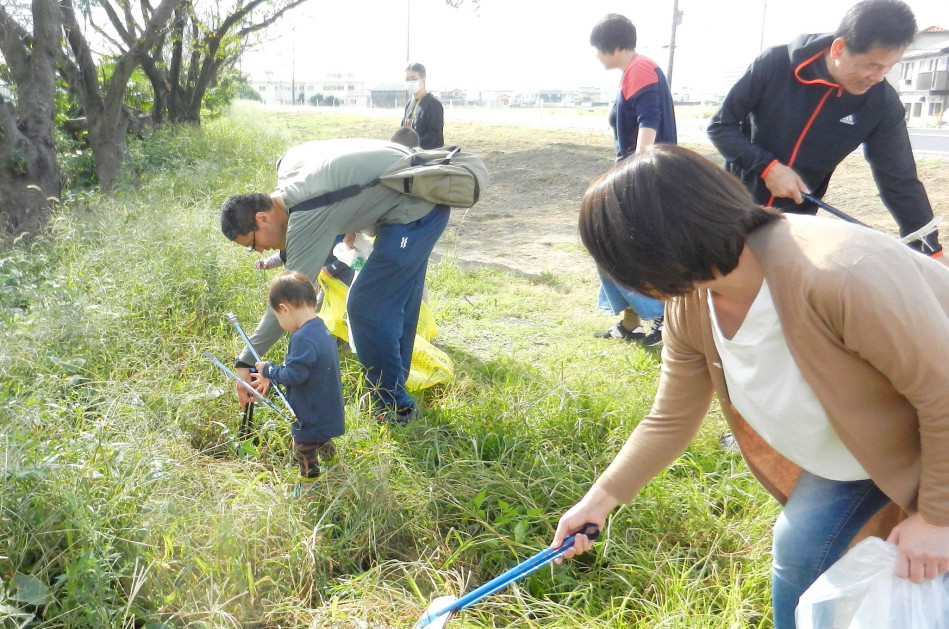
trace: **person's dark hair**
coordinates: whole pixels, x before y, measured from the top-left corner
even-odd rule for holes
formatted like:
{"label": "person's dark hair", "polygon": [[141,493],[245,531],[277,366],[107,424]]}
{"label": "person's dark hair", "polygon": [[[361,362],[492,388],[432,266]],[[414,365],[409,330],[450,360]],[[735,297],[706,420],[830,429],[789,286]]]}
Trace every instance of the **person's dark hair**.
{"label": "person's dark hair", "polygon": [[420,63],[411,63],[406,67],[405,72],[413,71],[419,74],[420,78],[425,79],[426,77],[426,70],[424,65]]}
{"label": "person's dark hair", "polygon": [[263,193],[231,194],[222,204],[220,216],[222,233],[232,242],[238,235],[247,234],[253,231],[256,227],[255,217],[257,212],[268,212],[271,208],[271,199],[269,195]]}
{"label": "person's dark hair", "polygon": [[418,134],[414,129],[404,126],[396,130],[391,137],[389,141],[411,148],[416,148],[420,146],[420,139]]}
{"label": "person's dark hair", "polygon": [[276,311],[282,302],[296,308],[307,306],[315,307],[317,303],[317,296],[313,284],[306,275],[298,271],[286,270],[275,276],[270,285],[269,296],[269,306]]}
{"label": "person's dark hair", "polygon": [[748,233],[783,216],[779,212],[757,205],[738,179],[695,152],[675,145],[658,144],[619,163],[591,184],[582,200],[579,223],[580,239],[601,269],[623,286],[646,295],[663,298],[681,295],[693,290],[696,283],[714,279],[713,270],[726,274],[735,269]]}
{"label": "person's dark hair", "polygon": [[843,39],[849,52],[853,54],[863,54],[876,47],[893,50],[907,46],[912,42],[917,31],[917,24],[911,8],[906,4],[898,0],[866,0],[855,5],[848,10],[834,36]]}
{"label": "person's dark hair", "polygon": [[614,53],[616,49],[627,50],[634,50],[637,42],[636,28],[630,20],[624,16],[614,13],[609,13],[594,26],[590,36],[590,44],[603,53]]}

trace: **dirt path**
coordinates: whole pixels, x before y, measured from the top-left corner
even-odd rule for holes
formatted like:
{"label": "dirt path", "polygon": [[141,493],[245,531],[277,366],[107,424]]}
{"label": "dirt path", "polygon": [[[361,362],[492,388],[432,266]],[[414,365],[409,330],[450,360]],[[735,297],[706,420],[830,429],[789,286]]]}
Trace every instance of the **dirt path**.
{"label": "dirt path", "polygon": [[[446,137],[485,158],[492,176],[491,186],[480,204],[468,211],[455,211],[449,225],[449,235],[435,252],[457,256],[460,264],[497,266],[533,274],[571,269],[594,271],[592,261],[581,248],[575,229],[580,200],[588,183],[611,166],[612,140],[606,133],[521,128],[512,126],[466,123],[464,128],[446,129]],[[896,235],[895,223],[880,201],[872,176],[861,154],[857,153],[845,160],[835,174],[825,201],[883,231]],[[949,215],[949,162],[929,158],[919,161],[919,176],[926,187],[936,214]],[[685,144],[717,162],[721,159],[710,144]],[[945,227],[943,240],[949,244],[949,227]]]}

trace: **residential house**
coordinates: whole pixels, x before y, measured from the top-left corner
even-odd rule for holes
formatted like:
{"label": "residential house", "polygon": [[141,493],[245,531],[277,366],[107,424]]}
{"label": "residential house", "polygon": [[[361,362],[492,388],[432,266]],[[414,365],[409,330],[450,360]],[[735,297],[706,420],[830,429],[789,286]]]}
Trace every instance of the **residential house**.
{"label": "residential house", "polygon": [[911,126],[934,126],[948,121],[945,112],[949,103],[949,30],[934,26],[919,32],[911,45],[907,47],[901,61],[888,78],[897,89],[905,109],[907,124]]}
{"label": "residential house", "polygon": [[445,107],[460,106],[465,105],[467,101],[467,91],[457,88],[456,89],[443,91],[436,93],[436,96]]}
{"label": "residential house", "polygon": [[[260,94],[262,102],[267,105],[314,104],[315,99],[321,102],[325,99],[338,105],[364,107],[369,103],[364,81],[357,81],[353,74],[332,73],[319,80],[273,80],[273,74],[268,72],[267,81],[250,80],[251,86]],[[323,98],[316,98],[318,94]]]}
{"label": "residential house", "polygon": [[374,108],[394,108],[399,109],[404,108],[408,101],[409,96],[403,83],[387,83],[375,86],[369,90],[370,96],[370,106]]}

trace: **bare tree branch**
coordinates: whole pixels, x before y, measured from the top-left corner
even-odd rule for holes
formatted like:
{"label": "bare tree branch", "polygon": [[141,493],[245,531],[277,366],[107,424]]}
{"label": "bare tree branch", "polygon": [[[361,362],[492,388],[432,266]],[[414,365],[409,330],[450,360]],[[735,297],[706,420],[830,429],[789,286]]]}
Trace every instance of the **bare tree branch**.
{"label": "bare tree branch", "polygon": [[73,87],[78,91],[82,91],[86,98],[99,94],[97,67],[94,61],[88,44],[80,29],[72,0],[59,0],[63,22],[63,26],[67,41],[72,52],[77,71],[73,75],[79,81]]}
{"label": "bare tree branch", "polygon": [[[128,47],[134,42],[134,37],[125,26],[122,21],[109,2],[99,2],[106,13],[113,27]],[[96,28],[99,33],[108,38],[108,36],[103,29]]]}
{"label": "bare tree branch", "polygon": [[15,77],[28,71],[28,46],[32,45],[33,36],[14,19],[1,4],[0,6],[0,49],[10,68]]}
{"label": "bare tree branch", "polygon": [[308,1],[309,0],[293,0],[292,2],[281,9],[275,12],[272,16],[261,22],[244,28],[236,33],[239,38],[243,38],[253,33],[268,27],[278,19],[286,12]]}

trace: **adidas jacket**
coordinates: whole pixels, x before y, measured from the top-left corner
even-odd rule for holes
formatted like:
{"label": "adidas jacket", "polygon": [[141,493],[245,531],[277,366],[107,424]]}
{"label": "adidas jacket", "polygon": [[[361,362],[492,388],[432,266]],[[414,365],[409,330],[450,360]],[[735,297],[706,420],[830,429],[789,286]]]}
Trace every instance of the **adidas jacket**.
{"label": "adidas jacket", "polygon": [[[818,198],[824,196],[833,171],[841,161],[862,144],[883,202],[898,224],[902,236],[915,231],[930,221],[933,215],[927,195],[919,179],[904,120],[904,109],[895,90],[884,80],[862,95],[853,95],[840,88],[827,72],[824,55],[833,40],[833,35],[802,35],[789,45],[772,48],[761,54],[732,88],[708,126],[709,138],[726,160],[726,168],[741,179],[758,203],[772,205],[783,211],[814,214],[817,208],[808,202],[797,206],[791,199],[773,197],[761,177],[775,160],[792,168]],[[936,235],[932,234],[926,239],[939,251]]]}

